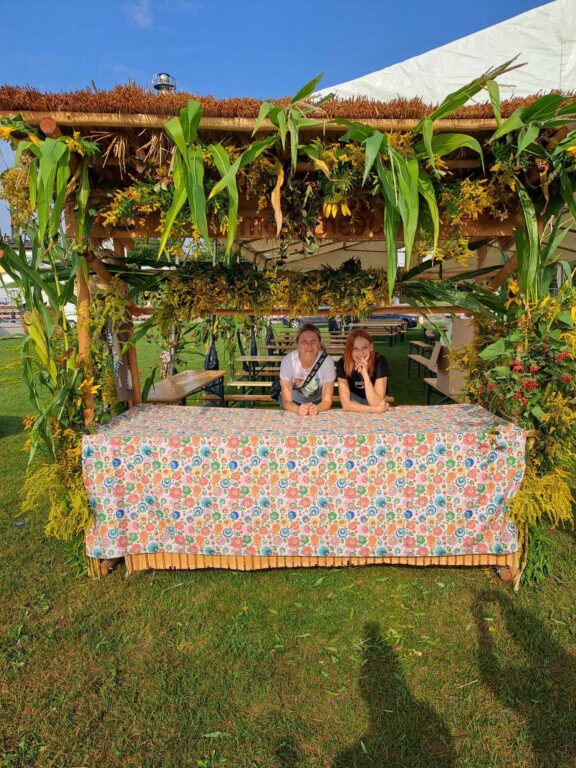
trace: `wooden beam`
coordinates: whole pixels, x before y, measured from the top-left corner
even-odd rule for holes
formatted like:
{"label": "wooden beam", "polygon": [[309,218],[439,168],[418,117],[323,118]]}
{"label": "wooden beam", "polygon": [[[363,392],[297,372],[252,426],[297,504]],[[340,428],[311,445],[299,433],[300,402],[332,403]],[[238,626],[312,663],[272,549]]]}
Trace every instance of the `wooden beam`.
{"label": "wooden beam", "polygon": [[40,119],[39,123],[39,127],[46,137],[55,139],[61,136],[62,132],[59,127],[57,123],[52,116],[46,115]]}
{"label": "wooden beam", "polygon": [[[175,114],[154,115],[148,114],[128,114],[58,111],[51,112],[43,111],[18,111],[24,121],[37,126],[42,118],[51,117],[59,126],[94,128],[101,127],[118,128],[138,128],[161,129]],[[256,117],[201,117],[199,130],[252,133],[256,122]],[[466,119],[441,120],[434,122],[434,130],[439,132],[455,130],[469,132],[495,131],[498,126],[495,119]],[[351,116],[347,119],[356,120],[364,125],[384,131],[412,131],[420,121],[419,118],[382,118],[364,119]],[[328,121],[325,125],[309,129],[303,128],[300,132],[310,132],[327,131],[343,133],[349,129],[337,123]],[[278,129],[266,119],[259,128],[260,132],[274,132]],[[17,113],[12,110],[0,110],[0,117],[14,117]]]}
{"label": "wooden beam", "polygon": [[494,290],[500,287],[511,274],[516,270],[518,265],[517,258],[517,254],[513,253],[508,261],[496,274],[489,282],[489,287]]}
{"label": "wooden beam", "polygon": [[[384,240],[383,219],[383,211],[377,208],[370,212],[363,212],[352,218],[339,215],[335,218],[321,218],[315,233],[318,240],[331,240],[335,242]],[[260,215],[256,214],[256,200],[241,200],[239,211],[240,221],[236,241],[245,242],[267,239],[276,241],[276,224],[271,210],[266,209]],[[462,236],[473,239],[510,237],[516,228],[522,225],[522,218],[520,214],[502,221],[484,216],[475,221],[461,221]],[[132,239],[158,236],[159,217],[153,214],[148,217],[144,227],[135,227],[131,230],[106,228],[99,222],[94,224],[90,235],[97,238],[115,238]],[[222,238],[222,234],[210,225],[209,230],[212,237]]]}

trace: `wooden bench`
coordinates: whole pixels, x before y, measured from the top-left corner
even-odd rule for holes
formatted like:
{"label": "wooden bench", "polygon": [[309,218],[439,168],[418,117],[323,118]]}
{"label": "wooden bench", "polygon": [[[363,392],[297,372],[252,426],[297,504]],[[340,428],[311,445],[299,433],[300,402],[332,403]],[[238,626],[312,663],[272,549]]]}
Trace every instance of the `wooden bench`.
{"label": "wooden bench", "polygon": [[431,372],[436,373],[437,369],[438,359],[441,349],[441,345],[438,341],[433,348],[430,357],[418,354],[408,354],[407,358],[408,369],[407,373],[410,378],[410,373],[411,363],[415,363],[418,367],[418,376],[420,376],[420,370],[423,368]]}
{"label": "wooden bench", "polygon": [[427,405],[431,405],[431,396],[433,391],[441,395],[441,398],[434,404],[442,404],[447,401],[460,402],[465,402],[466,400],[465,396],[463,396],[461,392],[452,392],[452,393],[444,391],[438,384],[436,378],[429,377],[422,380],[427,385]]}
{"label": "wooden bench", "polygon": [[423,352],[430,351],[433,349],[433,345],[425,342],[410,340],[409,343],[409,349],[412,353],[412,347]]}

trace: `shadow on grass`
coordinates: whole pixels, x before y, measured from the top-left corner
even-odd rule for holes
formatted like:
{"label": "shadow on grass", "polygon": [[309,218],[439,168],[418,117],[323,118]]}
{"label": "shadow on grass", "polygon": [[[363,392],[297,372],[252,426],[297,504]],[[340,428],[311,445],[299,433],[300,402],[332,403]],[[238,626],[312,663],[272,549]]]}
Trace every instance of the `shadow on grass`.
{"label": "shadow on grass", "polygon": [[[565,650],[551,637],[548,629],[533,613],[519,606],[507,595],[484,590],[475,598],[473,610],[478,627],[479,649],[479,665],[482,681],[503,705],[516,712],[524,719],[533,750],[535,768],[565,768],[576,765],[576,657]],[[497,623],[499,615],[503,624],[502,630]],[[509,637],[514,642],[514,646],[506,642]],[[508,633],[508,638],[501,636],[504,632]]]}
{"label": "shadow on grass", "polygon": [[355,746],[339,754],[333,764],[333,768],[377,767],[400,768],[423,766],[430,768],[453,768],[455,757],[451,735],[445,723],[433,709],[413,695],[407,685],[400,665],[392,649],[381,637],[378,624],[370,623],[365,626],[364,654],[365,660],[360,681],[360,690],[369,711],[370,724],[367,731]]}
{"label": "shadow on grass", "polygon": [[22,421],[22,417],[0,415],[0,438],[6,437],[12,435],[18,434],[24,431]]}

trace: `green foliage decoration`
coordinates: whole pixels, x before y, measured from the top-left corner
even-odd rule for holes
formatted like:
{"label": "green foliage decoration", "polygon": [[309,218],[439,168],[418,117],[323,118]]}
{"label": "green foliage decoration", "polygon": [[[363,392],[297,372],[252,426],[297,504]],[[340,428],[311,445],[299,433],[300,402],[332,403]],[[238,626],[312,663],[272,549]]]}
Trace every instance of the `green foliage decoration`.
{"label": "green foliage decoration", "polygon": [[191,323],[195,318],[210,317],[215,311],[244,312],[259,316],[274,314],[281,308],[291,313],[308,314],[317,310],[319,306],[326,305],[336,314],[340,312],[362,316],[366,315],[374,305],[382,305],[387,295],[386,278],[382,270],[362,270],[358,260],[350,259],[338,269],[327,267],[302,273],[285,270],[261,271],[244,262],[228,266],[221,264],[215,266],[199,262],[186,263],[176,272],[169,273],[163,282],[157,300],[156,320],[163,335],[168,337],[175,322]]}

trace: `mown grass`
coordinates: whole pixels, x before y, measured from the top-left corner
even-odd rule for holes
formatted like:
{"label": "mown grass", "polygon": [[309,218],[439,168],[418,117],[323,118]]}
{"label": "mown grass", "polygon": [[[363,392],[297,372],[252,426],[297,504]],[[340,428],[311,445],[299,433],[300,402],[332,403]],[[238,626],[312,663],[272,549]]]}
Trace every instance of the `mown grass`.
{"label": "mown grass", "polygon": [[[21,514],[19,496],[26,465],[20,419],[30,409],[17,372],[2,370],[1,376],[15,379],[0,386],[0,766],[101,766],[279,768],[381,766],[494,768],[563,767],[576,765],[576,678],[575,539],[569,531],[553,535],[554,576],[538,588],[514,594],[487,569],[418,569],[384,567],[244,573],[218,572],[139,573],[127,578],[123,566],[99,582],[86,579],[76,547],[43,537],[44,518]],[[398,403],[423,401],[423,385],[404,380],[405,348],[385,348],[393,369],[393,393]],[[18,359],[18,341],[1,341],[0,367]],[[152,360],[157,352],[150,346],[141,356]]]}

